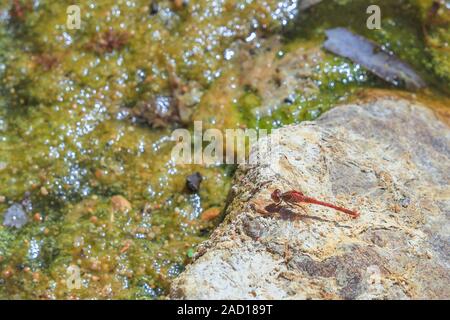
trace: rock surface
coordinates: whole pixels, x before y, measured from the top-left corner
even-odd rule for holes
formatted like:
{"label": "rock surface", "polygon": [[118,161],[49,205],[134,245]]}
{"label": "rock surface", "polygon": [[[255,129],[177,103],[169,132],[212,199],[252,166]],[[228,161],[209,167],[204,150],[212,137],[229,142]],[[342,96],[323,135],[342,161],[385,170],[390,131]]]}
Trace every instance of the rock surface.
{"label": "rock surface", "polygon": [[[281,136],[281,142],[271,154],[273,160],[270,165],[248,166],[238,168],[235,184],[231,192],[226,218],[209,240],[201,245],[194,261],[172,284],[171,298],[200,299],[444,299],[450,298],[450,224],[450,131],[448,126],[439,120],[431,110],[408,100],[385,97],[359,104],[340,106],[326,113],[316,121],[282,128],[275,132]],[[276,188],[286,191],[292,189],[302,190],[306,195],[359,211],[362,215],[357,219],[352,219],[344,214],[327,208],[314,205],[305,205],[301,208],[283,207],[265,214],[270,203],[270,192]]]}

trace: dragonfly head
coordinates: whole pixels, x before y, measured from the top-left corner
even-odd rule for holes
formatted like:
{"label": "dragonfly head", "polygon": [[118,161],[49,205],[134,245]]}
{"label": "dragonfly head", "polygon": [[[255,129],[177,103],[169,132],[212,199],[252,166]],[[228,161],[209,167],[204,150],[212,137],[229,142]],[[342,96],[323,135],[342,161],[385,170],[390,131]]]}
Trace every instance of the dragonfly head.
{"label": "dragonfly head", "polygon": [[276,189],[271,193],[271,197],[272,201],[276,203],[277,204],[279,204],[281,201],[281,197],[282,193],[280,189]]}

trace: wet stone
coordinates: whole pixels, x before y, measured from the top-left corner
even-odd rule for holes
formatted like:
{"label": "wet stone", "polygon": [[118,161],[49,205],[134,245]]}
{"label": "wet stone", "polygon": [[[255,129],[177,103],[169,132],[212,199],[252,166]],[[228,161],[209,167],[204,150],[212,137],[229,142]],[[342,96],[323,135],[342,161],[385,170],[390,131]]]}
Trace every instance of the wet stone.
{"label": "wet stone", "polygon": [[186,179],[186,186],[190,192],[198,192],[200,188],[200,185],[203,179],[203,178],[199,172],[196,172],[196,173],[189,175]]}

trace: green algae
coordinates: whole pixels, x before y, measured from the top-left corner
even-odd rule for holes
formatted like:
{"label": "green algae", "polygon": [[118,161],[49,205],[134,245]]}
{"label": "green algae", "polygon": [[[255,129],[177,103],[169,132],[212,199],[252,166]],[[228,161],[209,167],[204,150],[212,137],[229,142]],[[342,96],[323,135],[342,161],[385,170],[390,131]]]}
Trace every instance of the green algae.
{"label": "green algae", "polygon": [[[41,1],[32,9],[30,1],[20,0],[25,18],[4,18],[0,24],[0,121],[0,195],[6,199],[0,206],[1,213],[13,203],[21,201],[26,193],[30,193],[32,208],[29,212],[30,222],[19,231],[0,226],[0,298],[130,298],[151,299],[163,297],[167,294],[170,282],[191,258],[195,245],[207,238],[214,224],[200,220],[199,214],[210,207],[224,205],[231,177],[225,167],[175,166],[170,157],[172,145],[170,141],[171,128],[156,130],[132,122],[122,114],[123,109],[156,95],[171,95],[171,77],[176,76],[181,82],[194,81],[205,91],[220,76],[225,64],[224,52],[233,42],[249,33],[250,29],[257,28],[264,32],[272,32],[292,16],[291,9],[286,4],[276,12],[278,1],[253,2],[241,1],[199,1],[182,8],[175,8],[171,1],[159,1],[159,12],[151,15],[148,1],[86,1],[81,4],[82,27],[79,31],[66,29],[66,9],[70,1]],[[110,30],[124,35],[111,52],[92,50],[92,44]],[[204,177],[199,194],[189,194],[184,187],[186,176],[197,170]],[[133,207],[128,213],[113,212],[110,198],[118,193],[126,198]],[[68,268],[71,264],[80,268],[81,288],[72,290],[67,286]],[[3,16],[12,16],[11,3],[4,3],[0,6]]]}

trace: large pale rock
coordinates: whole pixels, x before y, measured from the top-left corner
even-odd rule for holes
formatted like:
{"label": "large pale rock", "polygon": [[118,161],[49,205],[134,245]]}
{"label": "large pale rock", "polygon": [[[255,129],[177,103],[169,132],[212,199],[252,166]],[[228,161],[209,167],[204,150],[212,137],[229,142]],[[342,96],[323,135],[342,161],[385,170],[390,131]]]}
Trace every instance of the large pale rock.
{"label": "large pale rock", "polygon": [[[204,299],[418,299],[426,298],[437,299],[450,298],[450,224],[450,130],[429,108],[398,98],[381,98],[364,104],[340,106],[326,113],[316,121],[278,129],[282,141],[272,152],[273,161],[268,165],[239,167],[231,194],[226,219],[213,234],[210,240],[201,245],[196,259],[172,284],[171,298]],[[301,190],[307,195],[357,210],[361,213],[359,219],[352,219],[344,214],[327,208],[314,205],[305,205],[301,208],[285,208],[263,215],[264,208],[271,203],[270,192],[276,188]]]}

